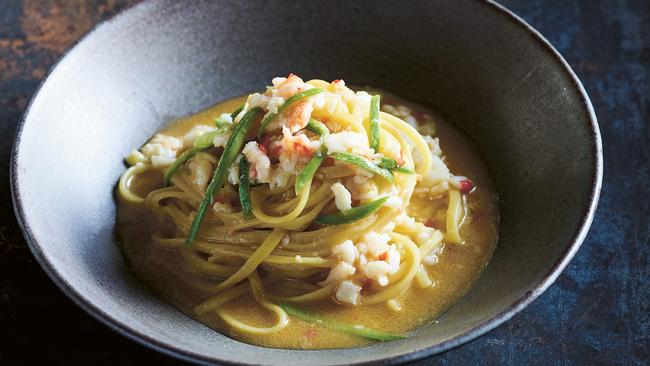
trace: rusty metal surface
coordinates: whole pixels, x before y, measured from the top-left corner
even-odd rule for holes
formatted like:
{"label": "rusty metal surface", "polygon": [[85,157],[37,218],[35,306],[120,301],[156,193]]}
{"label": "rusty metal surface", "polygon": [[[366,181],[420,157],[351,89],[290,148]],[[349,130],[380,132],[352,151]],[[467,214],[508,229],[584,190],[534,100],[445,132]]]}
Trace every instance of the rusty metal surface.
{"label": "rusty metal surface", "polygon": [[[648,359],[649,306],[648,265],[650,230],[650,167],[650,124],[648,68],[650,64],[650,3],[644,0],[633,1],[583,0],[503,0],[504,4],[540,30],[563,54],[584,82],[596,109],[601,125],[605,150],[605,181],[600,204],[591,232],[579,253],[555,285],[524,311],[505,324],[473,342],[439,356],[422,361],[417,365],[450,364],[646,364]],[[66,48],[97,23],[134,2],[130,0],[1,0],[0,5],[0,166],[0,265],[0,364],[19,365],[40,362],[69,365],[138,363],[175,364],[179,362],[138,345],[109,330],[84,313],[63,295],[45,275],[26,248],[12,210],[7,166],[15,127],[31,96],[49,68]]]}

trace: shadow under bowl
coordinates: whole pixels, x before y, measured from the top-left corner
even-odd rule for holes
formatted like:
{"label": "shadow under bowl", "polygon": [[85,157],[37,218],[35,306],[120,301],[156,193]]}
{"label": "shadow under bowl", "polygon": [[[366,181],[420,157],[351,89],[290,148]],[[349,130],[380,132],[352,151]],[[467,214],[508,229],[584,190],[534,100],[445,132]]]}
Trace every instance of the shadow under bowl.
{"label": "shadow under bowl", "polygon": [[[378,362],[391,363],[422,358],[469,341],[510,318],[540,294],[553,282],[580,246],[589,227],[597,203],[602,177],[601,143],[596,119],[587,95],[569,66],[544,38],[510,12],[490,1],[450,0],[397,2],[289,1],[190,1],[146,1],[101,24],[68,52],[48,76],[33,99],[16,136],[10,169],[16,213],[32,252],[56,284],[82,308],[118,332],[158,350],[195,362],[214,363],[320,365]],[[380,87],[434,108],[475,140],[492,174],[500,197],[501,237],[489,267],[470,292],[434,324],[420,328],[408,339],[356,349],[307,351],[262,348],[232,340],[183,315],[174,308],[144,289],[126,268],[112,236],[115,218],[114,185],[124,168],[122,158],[173,118],[194,113],[220,100],[258,89],[275,76],[290,73],[330,80],[340,78],[354,84]]]}

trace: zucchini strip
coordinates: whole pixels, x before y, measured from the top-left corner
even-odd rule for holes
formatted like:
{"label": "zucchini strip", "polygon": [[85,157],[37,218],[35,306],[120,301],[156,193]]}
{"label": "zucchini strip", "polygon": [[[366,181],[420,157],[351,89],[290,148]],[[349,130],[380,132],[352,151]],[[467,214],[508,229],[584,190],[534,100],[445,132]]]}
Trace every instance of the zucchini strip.
{"label": "zucchini strip", "polygon": [[407,174],[414,174],[414,171],[412,170],[399,165],[396,160],[386,157],[381,157],[379,166],[381,167],[389,170]]}
{"label": "zucchini strip", "polygon": [[329,319],[321,316],[298,308],[283,301],[279,306],[288,314],[304,321],[342,332],[369,339],[380,341],[389,341],[407,338],[405,336],[381,331],[369,328],[362,325],[352,325]]}
{"label": "zucchini strip", "polygon": [[371,214],[380,208],[390,196],[386,196],[362,205],[345,210],[332,215],[322,216],[315,220],[316,224],[333,225],[345,224],[355,222]]}
{"label": "zucchini strip", "polygon": [[243,216],[248,219],[253,217],[252,207],[250,193],[250,180],[249,173],[250,165],[247,159],[243,155],[239,162],[239,195]]}
{"label": "zucchini strip", "polygon": [[320,93],[324,91],[323,89],[319,88],[313,88],[304,91],[300,93],[294,95],[288,98],[278,109],[277,113],[269,113],[262,121],[260,127],[258,131],[258,136],[260,139],[265,130],[271,122],[287,108],[292,104],[300,100]]}
{"label": "zucchini strip", "polygon": [[224,130],[220,128],[216,128],[212,130],[204,133],[200,135],[195,139],[193,143],[193,147],[196,148],[207,149],[212,147],[215,136],[222,134]]}
{"label": "zucchini strip", "polygon": [[375,153],[379,153],[380,141],[380,121],[379,117],[380,105],[380,95],[375,95],[371,97],[370,105],[369,136],[369,143],[371,148],[374,149]]}
{"label": "zucchini strip", "polygon": [[390,182],[394,181],[393,180],[393,176],[390,170],[381,167],[377,165],[365,158],[358,155],[353,154],[349,153],[335,153],[330,155],[333,158],[340,161],[360,167],[382,177]]}
{"label": "zucchini strip", "polygon": [[222,187],[227,178],[229,168],[232,164],[242,148],[244,141],[246,135],[253,123],[262,112],[262,108],[256,107],[247,112],[239,123],[235,126],[219,161],[212,179],[198,208],[185,243],[189,245],[194,241],[199,229],[207,208],[212,202],[214,197]]}
{"label": "zucchini strip", "polygon": [[314,175],[324,160],[327,154],[327,150],[325,146],[322,142],[323,137],[329,135],[329,129],[322,123],[311,118],[306,128],[311,131],[321,136],[321,149],[317,152],[314,155],[301,172],[296,176],[295,187],[294,185],[296,195],[307,185],[311,185]]}
{"label": "zucchini strip", "polygon": [[169,167],[166,171],[164,175],[164,182],[165,186],[169,185],[171,178],[181,166],[198,152],[206,150],[208,148],[198,147],[191,147],[182,153]]}
{"label": "zucchini strip", "polygon": [[309,162],[305,166],[296,178],[295,185],[295,190],[296,196],[306,186],[311,185],[314,175],[324,160],[326,156],[326,152],[321,150],[316,152]]}
{"label": "zucchini strip", "polygon": [[319,121],[311,118],[306,127],[306,129],[322,137],[321,138],[321,139],[326,136],[329,135],[330,132],[326,125]]}
{"label": "zucchini strip", "polygon": [[235,119],[243,109],[245,105],[246,104],[242,104],[231,113],[231,117],[233,120],[233,124]]}

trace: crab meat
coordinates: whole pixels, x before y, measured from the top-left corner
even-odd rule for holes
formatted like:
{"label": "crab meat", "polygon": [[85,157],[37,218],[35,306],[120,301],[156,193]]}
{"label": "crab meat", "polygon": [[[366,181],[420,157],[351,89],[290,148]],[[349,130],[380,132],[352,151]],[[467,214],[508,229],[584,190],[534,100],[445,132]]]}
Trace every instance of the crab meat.
{"label": "crab meat", "polygon": [[338,210],[342,211],[347,210],[352,208],[352,197],[350,192],[346,189],[344,185],[339,182],[335,182],[331,187],[331,189],[334,194],[335,200],[335,204]]}
{"label": "crab meat", "polygon": [[373,258],[377,258],[388,250],[388,243],[390,239],[390,236],[386,234],[382,234],[372,231],[367,233],[362,237],[363,241],[359,243],[360,247],[360,251],[368,256],[369,255]]}
{"label": "crab meat", "polygon": [[338,301],[344,303],[348,303],[353,305],[357,305],[359,297],[360,292],[362,288],[351,281],[347,280],[340,283],[337,289],[335,296]]}
{"label": "crab meat", "polygon": [[333,248],[332,253],[337,256],[341,260],[349,264],[353,264],[359,256],[359,252],[357,248],[351,240],[346,240]]}
{"label": "crab meat", "polygon": [[312,86],[306,83],[299,77],[293,74],[289,74],[287,78],[279,77],[272,79],[273,86],[276,90],[272,93],[278,95],[286,99],[305,90],[312,88]]}
{"label": "crab meat", "polygon": [[203,125],[197,125],[192,128],[189,132],[184,135],[183,140],[183,146],[186,148],[192,146],[193,143],[196,138],[204,133],[214,130],[211,126]]}
{"label": "crab meat", "polygon": [[245,146],[242,152],[249,162],[250,162],[251,166],[250,176],[260,183],[269,183],[271,170],[270,164],[270,160],[266,153],[261,149],[259,144],[254,141],[250,141]]}
{"label": "crab meat", "polygon": [[369,155],[373,153],[373,150],[369,148],[367,137],[363,134],[355,132],[344,131],[330,134],[324,138],[324,142],[329,154],[349,152],[364,155]]}
{"label": "crab meat", "polygon": [[[173,163],[173,159],[177,156],[178,151],[182,148],[183,144],[180,139],[162,134],[156,134],[151,140],[140,149],[142,153],[146,158],[151,160],[153,157],[166,158],[171,158]],[[168,162],[171,159],[167,159]]]}
{"label": "crab meat", "polygon": [[278,155],[280,166],[284,171],[295,175],[298,171],[298,168],[308,162],[314,153],[320,146],[320,142],[317,140],[311,140],[305,135],[301,133],[293,136],[290,131],[286,127],[283,131],[283,138],[279,141],[272,142],[270,145],[270,155]]}
{"label": "crab meat", "polygon": [[212,165],[210,161],[201,155],[196,155],[189,163],[190,176],[192,184],[201,192],[204,192],[207,186],[208,182],[211,178],[212,174]]}
{"label": "crab meat", "polygon": [[319,282],[319,285],[325,286],[331,283],[340,281],[345,279],[351,276],[356,272],[356,268],[352,265],[346,262],[341,261],[334,267],[330,271],[325,281]]}
{"label": "crab meat", "polygon": [[306,127],[311,117],[311,115],[314,109],[313,105],[307,100],[302,100],[289,107],[289,109],[282,114],[280,125],[288,128],[291,133],[294,133]]}
{"label": "crab meat", "polygon": [[219,202],[215,202],[212,208],[214,213],[229,213],[234,212],[234,209],[230,203],[224,202],[226,203]]}

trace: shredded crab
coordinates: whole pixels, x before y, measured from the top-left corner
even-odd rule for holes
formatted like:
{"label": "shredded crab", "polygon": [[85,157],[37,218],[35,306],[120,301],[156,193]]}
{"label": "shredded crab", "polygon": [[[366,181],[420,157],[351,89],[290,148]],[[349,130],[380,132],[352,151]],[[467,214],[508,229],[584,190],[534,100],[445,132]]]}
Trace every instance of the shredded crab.
{"label": "shredded crab", "polygon": [[278,157],[281,167],[287,172],[296,172],[298,167],[299,166],[307,163],[316,150],[320,146],[320,142],[316,140],[311,140],[304,134],[292,135],[289,129],[285,128],[283,131],[283,137],[281,140],[270,143],[271,156]]}
{"label": "shredded crab", "polygon": [[287,128],[293,133],[297,132],[306,127],[311,117],[311,115],[314,109],[313,105],[308,100],[304,100],[296,103],[283,113],[280,123]]}
{"label": "shredded crab", "polygon": [[304,82],[301,78],[293,74],[289,74],[286,78],[282,77],[278,77],[273,79],[272,81],[274,89],[273,96],[280,96],[286,99],[307,89],[311,87]]}

